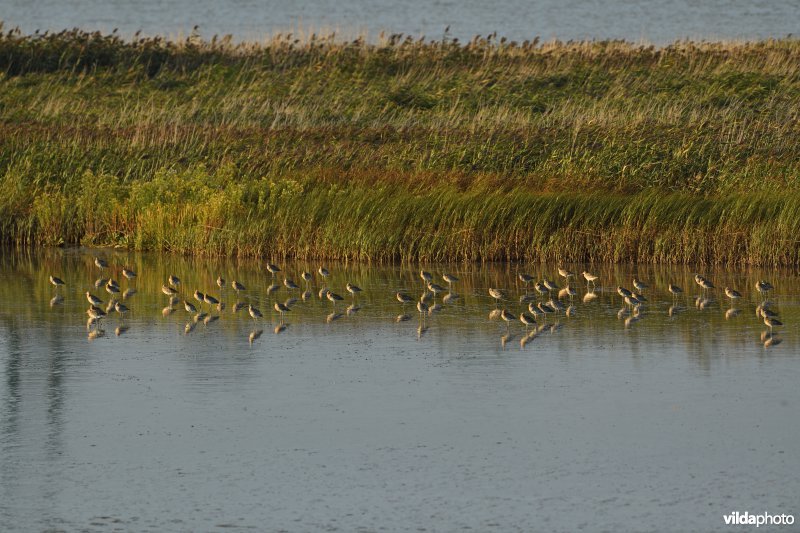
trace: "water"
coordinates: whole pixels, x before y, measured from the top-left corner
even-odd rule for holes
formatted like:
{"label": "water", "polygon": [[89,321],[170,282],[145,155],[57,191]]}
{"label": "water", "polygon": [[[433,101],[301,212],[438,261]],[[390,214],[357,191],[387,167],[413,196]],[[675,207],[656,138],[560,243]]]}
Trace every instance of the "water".
{"label": "water", "polygon": [[[586,288],[580,284],[572,318],[548,319],[549,326],[523,346],[524,326],[488,319],[495,305],[486,294],[489,286],[508,288],[510,299],[502,304],[518,313],[517,265],[424,265],[436,275],[449,270],[461,278],[453,290],[462,296],[425,320],[425,331],[415,310],[410,321],[395,322],[402,309],[393,292],[421,293],[418,266],[331,265],[328,285],[343,295],[347,280],[362,286],[357,312],[347,315],[350,297],[336,307],[343,316],[327,323],[333,305],[318,298],[319,277],[314,278],[311,299],[298,301],[286,318],[287,330],[274,334],[279,317],[270,304],[290,297],[285,287],[267,296],[272,280],[261,264],[210,261],[106,251],[58,250],[21,254],[3,250],[0,267],[0,531],[104,530],[204,531],[230,527],[294,531],[714,530],[723,528],[722,516],[733,511],[798,513],[800,416],[800,334],[800,277],[783,272],[706,272],[718,286],[735,285],[745,294],[734,317],[715,292],[703,309],[696,307],[690,268],[639,268],[634,272],[654,285],[639,320],[628,323],[613,289],[619,283],[629,284],[635,269],[621,266],[594,267],[601,277],[596,299],[583,303]],[[266,318],[255,325],[244,310],[233,314],[234,295],[227,290],[219,320],[183,334],[189,315],[182,309],[163,316],[168,299],[159,289],[171,272],[182,278],[184,291],[196,288],[221,296],[213,280],[220,274],[249,288],[239,299],[257,304]],[[94,252],[109,260],[114,279],[125,264],[138,272],[128,318],[108,317],[103,336],[89,341],[86,325],[86,289],[106,300],[109,294],[94,288]],[[766,328],[756,318],[754,281],[766,276],[776,285],[772,306],[787,325],[774,335],[783,342],[765,349],[761,336]],[[52,272],[67,281],[62,304],[49,305],[55,291],[46,279]],[[671,280],[688,290],[670,317],[671,298],[662,288]],[[317,270],[315,263],[281,265],[300,284],[300,270]],[[526,268],[536,276],[555,277],[555,268],[535,265]],[[255,328],[264,332],[251,343],[248,336]],[[129,328],[119,336],[113,332],[121,323]]]}
{"label": "water", "polygon": [[448,26],[452,37],[468,40],[477,34],[486,35],[493,32],[518,40],[535,38],[644,40],[661,44],[684,38],[713,39],[780,37],[797,31],[800,20],[800,10],[795,0],[611,0],[607,1],[563,0],[486,2],[478,0],[386,1],[347,0],[343,1],[303,0],[294,2],[239,0],[220,2],[212,0],[68,0],[0,0],[0,19],[27,32],[42,29],[58,30],[71,27],[108,31],[118,28],[125,36],[142,29],[146,34],[187,35],[196,24],[204,36],[232,34],[241,39],[260,39],[277,31],[296,30],[322,31],[339,30],[352,35],[367,30],[373,38],[382,30],[440,39]]}

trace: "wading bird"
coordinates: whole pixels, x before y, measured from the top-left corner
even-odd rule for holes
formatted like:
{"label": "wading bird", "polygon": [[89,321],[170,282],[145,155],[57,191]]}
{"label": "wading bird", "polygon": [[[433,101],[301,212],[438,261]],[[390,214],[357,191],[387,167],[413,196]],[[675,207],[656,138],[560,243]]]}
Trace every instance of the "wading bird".
{"label": "wading bird", "polygon": [[279,302],[274,303],[274,309],[279,312],[281,321],[283,321],[284,312],[285,313],[290,311],[290,308],[286,305]]}
{"label": "wading bird", "polygon": [[525,325],[526,329],[526,334],[527,332],[529,327],[535,325],[536,321],[534,317],[523,312],[523,313],[520,314],[520,321]]}
{"label": "wading bird", "polygon": [[396,299],[402,304],[404,309],[407,304],[408,304],[413,302],[414,300],[412,297],[404,293],[398,292],[396,294]]}
{"label": "wading bird", "polygon": [[346,289],[352,296],[354,301],[357,294],[358,293],[363,292],[361,288],[349,282],[346,285]]}
{"label": "wading bird", "polygon": [[669,292],[673,295],[673,300],[677,298],[679,295],[683,293],[683,289],[681,287],[671,283],[669,283],[668,288]]}
{"label": "wading bird", "polygon": [[254,322],[258,319],[262,318],[262,314],[260,310],[256,308],[251,305],[248,305],[248,310],[249,314],[254,321]]}
{"label": "wading bird", "polygon": [[741,298],[741,293],[740,293],[734,289],[728,288],[730,287],[726,287],[724,288],[725,294],[731,301],[731,305],[733,306],[734,300]]}
{"label": "wading bird", "polygon": [[434,297],[434,303],[436,297],[440,292],[444,292],[445,288],[444,287],[430,281],[427,285],[428,290],[433,293]]}
{"label": "wading bird", "polygon": [[504,298],[504,294],[502,290],[495,288],[489,288],[488,291],[489,295],[494,299],[495,299],[496,304],[496,308],[499,303],[499,299],[500,300]]}
{"label": "wading bird", "polygon": [[326,290],[326,298],[333,303],[333,306],[335,310],[337,300],[338,301],[342,301],[343,297],[330,291],[331,290]]}
{"label": "wading bird", "polygon": [[443,280],[447,283],[449,287],[454,283],[460,280],[459,279],[459,278],[453,275],[446,273],[445,272],[442,276]]}
{"label": "wading bird", "polygon": [[587,287],[588,289],[590,282],[592,286],[595,286],[596,280],[599,279],[597,275],[592,274],[586,271],[582,271],[582,275],[587,282]]}

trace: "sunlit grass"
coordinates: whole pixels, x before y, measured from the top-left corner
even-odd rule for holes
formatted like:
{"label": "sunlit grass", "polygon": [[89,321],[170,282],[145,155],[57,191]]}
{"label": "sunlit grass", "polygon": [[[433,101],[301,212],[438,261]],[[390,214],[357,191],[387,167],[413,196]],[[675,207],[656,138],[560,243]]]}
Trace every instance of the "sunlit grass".
{"label": "sunlit grass", "polygon": [[549,43],[488,40],[427,42],[386,35],[375,44],[311,36],[278,36],[262,44],[234,44],[230,39],[136,40],[76,32],[30,37],[7,31],[0,42],[0,235],[7,243],[56,245],[80,243],[203,254],[265,255],[372,260],[528,260],[686,262],[800,265],[800,41],[789,39],[756,42],[680,43],[661,48],[617,42]]}

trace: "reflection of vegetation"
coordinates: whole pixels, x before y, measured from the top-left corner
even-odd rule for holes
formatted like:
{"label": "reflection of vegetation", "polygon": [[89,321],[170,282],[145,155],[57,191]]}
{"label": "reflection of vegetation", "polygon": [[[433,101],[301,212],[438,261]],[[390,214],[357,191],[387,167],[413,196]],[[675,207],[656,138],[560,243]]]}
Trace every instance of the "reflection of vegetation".
{"label": "reflection of vegetation", "polygon": [[168,42],[157,38],[125,42],[116,37],[76,32],[27,38],[11,32],[0,36],[0,122],[0,236],[7,241],[47,244],[78,243],[199,253],[371,259],[529,259],[627,261],[730,262],[772,265],[800,265],[800,134],[800,42],[791,39],[753,43],[682,43],[659,49],[615,42],[551,44],[484,41],[424,43],[393,37],[377,45],[335,42],[332,38],[277,38],[263,46],[231,44],[230,40]]}

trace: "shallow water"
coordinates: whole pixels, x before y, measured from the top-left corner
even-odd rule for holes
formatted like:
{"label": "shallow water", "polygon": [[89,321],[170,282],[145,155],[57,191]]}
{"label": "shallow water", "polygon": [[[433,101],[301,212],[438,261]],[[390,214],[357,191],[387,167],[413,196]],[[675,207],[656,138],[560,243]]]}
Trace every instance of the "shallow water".
{"label": "shallow water", "polygon": [[[267,295],[272,280],[261,264],[212,261],[108,251],[60,250],[21,254],[3,250],[0,271],[0,530],[209,530],[231,527],[294,531],[497,530],[723,530],[723,515],[735,511],[799,514],[800,358],[800,277],[788,272],[705,272],[718,286],[733,285],[744,294],[733,313],[715,290],[701,310],[696,304],[691,268],[594,266],[601,277],[594,300],[583,302],[586,287],[579,283],[572,317],[547,318],[548,326],[528,341],[522,325],[488,318],[496,304],[486,295],[489,286],[506,288],[509,297],[500,304],[518,314],[524,289],[514,281],[520,265],[422,265],[439,276],[444,270],[460,277],[452,292],[461,295],[424,320],[409,306],[410,321],[395,322],[403,307],[393,298],[399,289],[418,297],[422,289],[417,266],[331,265],[327,285],[344,296],[347,280],[362,287],[357,311],[348,315],[349,295],[336,307],[341,316],[328,322],[332,304],[319,299],[320,279],[315,275],[309,299],[292,305],[283,333],[273,333],[280,320],[271,303],[291,297],[284,287]],[[109,316],[101,327],[105,335],[89,340],[86,324],[86,289],[108,302],[108,294],[92,285],[100,273],[91,260],[95,252],[109,261],[115,280],[124,264],[139,272],[124,303],[131,309],[129,317]],[[180,308],[164,317],[168,299],[159,289],[171,272],[182,278],[182,291],[207,290],[226,303],[218,320],[183,334],[190,315]],[[764,347],[764,325],[754,315],[760,299],[752,285],[766,277],[777,287],[770,299],[786,326],[775,331],[780,344]],[[613,288],[629,283],[634,272],[652,285],[638,320],[630,320]],[[213,283],[218,275],[241,281],[249,289],[237,299],[260,307],[266,318],[254,324],[245,310],[233,313],[236,296]],[[51,273],[65,279],[61,303],[49,305],[56,292],[46,279]],[[557,278],[554,266],[528,265],[523,269],[537,277]],[[299,273],[318,264],[280,264],[302,286]],[[676,302],[662,288],[673,280],[688,293]],[[264,332],[251,342],[253,330]]]}
{"label": "shallow water", "polygon": [[225,2],[210,0],[139,0],[135,2],[118,0],[2,0],[0,18],[9,26],[19,26],[27,32],[78,27],[109,32],[117,27],[125,36],[142,29],[147,34],[187,35],[198,24],[204,36],[232,34],[241,39],[260,39],[277,31],[327,32],[333,30],[354,35],[365,30],[374,38],[383,30],[440,39],[448,26],[450,36],[465,40],[492,32],[519,41],[539,36],[545,39],[611,39],[644,40],[661,44],[684,38],[716,39],[780,37],[797,32],[800,13],[794,0],[705,0],[701,2],[686,0],[541,0],[537,1],[509,0],[488,2],[475,0],[407,0],[402,2],[357,0],[329,1],[323,0],[277,1],[229,0]]}

